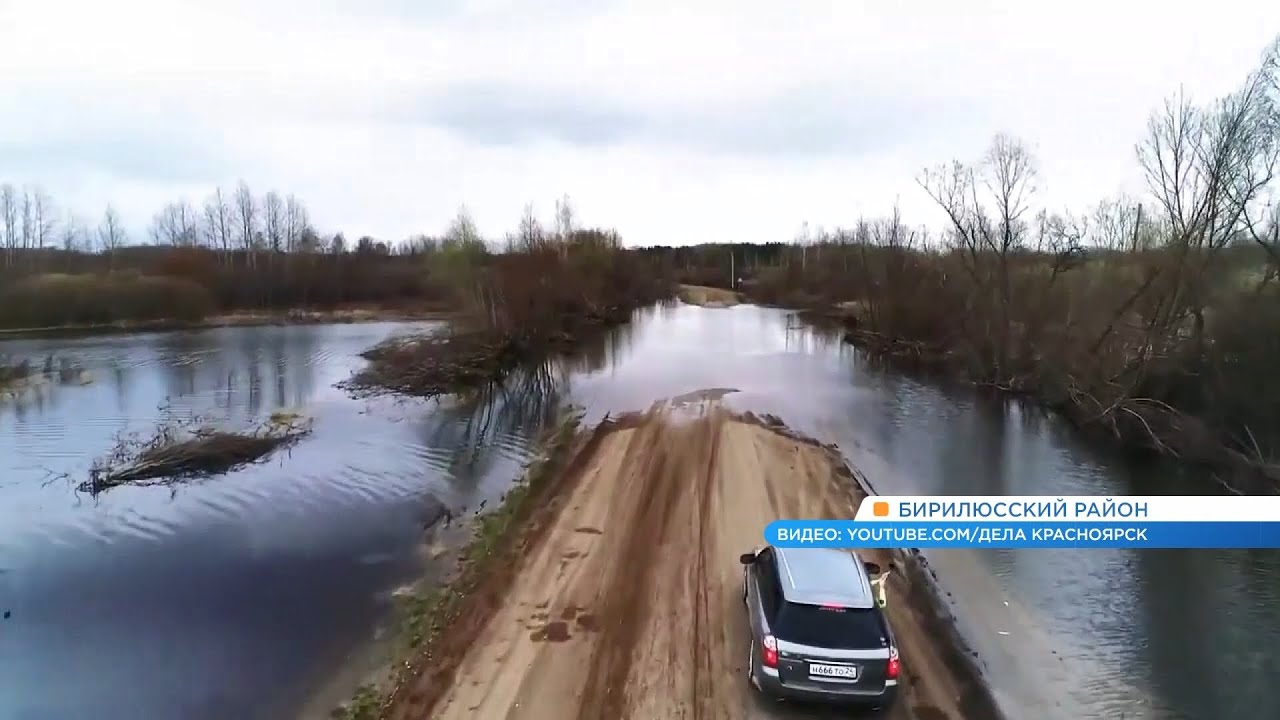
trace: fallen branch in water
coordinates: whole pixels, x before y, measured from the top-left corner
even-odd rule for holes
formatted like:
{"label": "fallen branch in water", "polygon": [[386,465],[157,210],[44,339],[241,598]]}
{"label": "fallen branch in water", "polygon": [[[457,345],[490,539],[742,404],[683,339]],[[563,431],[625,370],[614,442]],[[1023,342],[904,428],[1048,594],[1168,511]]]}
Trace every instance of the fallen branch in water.
{"label": "fallen branch in water", "polygon": [[292,445],[311,432],[311,421],[296,414],[277,412],[267,421],[247,432],[232,432],[204,427],[191,428],[188,424],[171,424],[162,426],[150,437],[142,439],[137,435],[118,438],[116,446],[105,456],[96,461],[90,469],[89,478],[79,486],[80,491],[95,494],[120,485],[159,485],[220,475],[264,459],[275,451]]}

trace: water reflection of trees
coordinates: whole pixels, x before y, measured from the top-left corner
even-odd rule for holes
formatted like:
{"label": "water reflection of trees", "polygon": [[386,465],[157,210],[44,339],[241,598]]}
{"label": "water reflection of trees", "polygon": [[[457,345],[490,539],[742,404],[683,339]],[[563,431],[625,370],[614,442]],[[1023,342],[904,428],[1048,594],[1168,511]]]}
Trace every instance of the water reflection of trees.
{"label": "water reflection of trees", "polygon": [[515,370],[501,382],[492,383],[469,394],[441,412],[442,430],[453,435],[438,433],[432,439],[434,444],[473,448],[486,443],[499,436],[513,436],[528,440],[534,438],[552,417],[559,404],[563,387],[567,385],[568,375],[557,362],[546,362],[535,366]]}
{"label": "water reflection of trees", "polygon": [[265,410],[301,406],[310,398],[316,387],[315,364],[321,329],[308,327],[264,327],[211,331],[170,333],[159,337],[156,346],[157,358],[168,395],[175,398],[194,398],[199,404],[218,409],[227,417],[242,415],[252,418],[261,415]]}
{"label": "water reflection of trees", "polygon": [[471,489],[492,470],[505,451],[507,455],[528,448],[555,418],[561,406],[567,375],[556,362],[547,362],[534,366],[516,369],[501,382],[490,384],[465,395],[443,400],[423,420],[422,442],[428,450],[427,461],[464,490]]}
{"label": "water reflection of trees", "polygon": [[637,328],[642,327],[651,321],[657,308],[644,308],[634,312],[631,322],[611,328],[608,332],[601,333],[582,343],[571,353],[560,356],[555,359],[563,371],[581,374],[589,374],[597,372],[607,367],[614,369],[620,361],[629,354],[634,344]]}
{"label": "water reflection of trees", "polygon": [[[1142,659],[1151,669],[1151,681],[1158,697],[1167,698],[1175,708],[1199,710],[1192,716],[1205,717],[1201,712],[1217,707],[1226,712],[1220,701],[1231,706],[1230,695],[1242,688],[1254,685],[1241,676],[1242,669],[1236,661],[1246,654],[1232,626],[1245,620],[1231,611],[1231,606],[1249,602],[1251,598],[1235,596],[1240,591],[1234,577],[1213,558],[1214,552],[1206,550],[1146,550],[1134,552],[1137,626],[1132,646],[1144,650]],[[1233,665],[1233,671],[1228,677],[1218,673],[1202,673],[1199,668]],[[1269,634],[1268,628],[1256,627],[1259,640]],[[1189,677],[1199,678],[1193,686],[1187,685],[1184,680]]]}
{"label": "water reflection of trees", "polygon": [[455,482],[469,489],[490,471],[503,453],[522,452],[530,448],[558,417],[565,406],[573,376],[592,373],[616,364],[630,350],[634,329],[629,323],[599,335],[580,345],[572,352],[537,363],[518,367],[501,380],[462,395],[440,401],[423,420],[422,442],[429,449],[428,460]]}
{"label": "water reflection of trees", "polygon": [[[94,374],[90,372],[75,359],[69,356],[49,354],[40,363],[24,363],[30,372],[19,383],[0,391],[0,410],[11,410],[16,420],[27,421],[29,412],[38,417],[53,411],[59,406],[62,389],[69,387],[77,387],[94,383]],[[5,360],[0,357],[0,365]]]}

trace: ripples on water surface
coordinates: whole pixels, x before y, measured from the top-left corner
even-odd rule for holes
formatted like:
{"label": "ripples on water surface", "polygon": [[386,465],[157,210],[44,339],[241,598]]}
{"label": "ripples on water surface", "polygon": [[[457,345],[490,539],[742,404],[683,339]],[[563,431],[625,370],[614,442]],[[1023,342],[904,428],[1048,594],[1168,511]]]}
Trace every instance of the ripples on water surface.
{"label": "ripples on water surface", "polygon": [[[39,359],[51,353],[72,358],[93,376],[91,385],[48,385],[0,406],[0,604],[12,616],[0,622],[0,718],[277,718],[298,703],[320,674],[369,631],[385,602],[385,591],[412,571],[412,549],[438,498],[453,505],[471,504],[515,474],[527,451],[518,426],[476,428],[475,414],[417,403],[355,402],[333,386],[361,362],[356,354],[403,327],[388,324],[248,328],[66,340],[5,342],[0,354]],[[281,408],[299,409],[315,418],[315,433],[287,454],[224,477],[175,489],[118,487],[94,499],[74,492],[92,460],[108,449],[119,431],[147,431],[168,417],[202,416],[239,427]]]}
{"label": "ripples on water surface", "polygon": [[[675,306],[653,309],[572,360],[517,375],[506,387],[451,405],[353,401],[332,386],[359,365],[358,353],[404,325],[246,328],[105,338],[0,343],[0,355],[70,355],[93,373],[93,385],[46,388],[23,401],[0,406],[0,605],[14,614],[0,623],[0,718],[272,718],[287,715],[384,613],[386,592],[412,572],[421,523],[437,505],[471,506],[500,492],[527,455],[529,440],[566,400],[585,405],[592,419],[706,387],[734,387],[731,405],[779,415],[794,427],[840,446],[883,492],[978,494],[1200,493],[1209,485],[1162,464],[1138,463],[1084,446],[1058,423],[1012,403],[993,401],[876,369],[834,339],[801,328],[783,312],[743,306],[723,310]],[[1275,648],[1280,641],[1280,564],[1274,551],[942,552],[930,556],[1015,718],[1165,718],[1280,717]],[[245,423],[279,408],[298,408],[316,418],[315,433],[286,456],[194,487],[114,489],[95,500],[76,495],[60,473],[78,478],[118,431],[146,428],[168,415],[196,414]]]}

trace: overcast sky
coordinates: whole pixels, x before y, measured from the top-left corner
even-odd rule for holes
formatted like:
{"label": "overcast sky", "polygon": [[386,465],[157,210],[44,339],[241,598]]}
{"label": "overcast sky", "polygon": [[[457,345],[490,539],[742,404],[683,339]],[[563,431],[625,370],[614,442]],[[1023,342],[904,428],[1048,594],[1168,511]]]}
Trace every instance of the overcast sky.
{"label": "overcast sky", "polygon": [[1180,86],[1199,99],[1220,95],[1239,83],[1280,28],[1280,3],[1275,0],[1048,2],[722,0],[605,2],[581,0],[277,0],[192,2],[188,0],[0,0],[0,182],[39,184],[59,203],[95,223],[109,201],[139,233],[162,204],[182,196],[197,204],[215,186],[244,178],[258,192],[273,188],[302,197],[320,229],[397,240],[418,232],[440,232],[464,202],[486,236],[513,229],[526,202],[548,217],[558,196],[569,193],[584,223],[615,226],[631,244],[787,240],[804,221],[829,227],[888,212],[897,198],[910,220],[932,221],[928,200],[913,180],[925,165],[979,156],[995,132],[1015,133],[1037,149],[1046,205],[1081,207],[1126,187],[1141,189],[1133,150],[1151,110]]}

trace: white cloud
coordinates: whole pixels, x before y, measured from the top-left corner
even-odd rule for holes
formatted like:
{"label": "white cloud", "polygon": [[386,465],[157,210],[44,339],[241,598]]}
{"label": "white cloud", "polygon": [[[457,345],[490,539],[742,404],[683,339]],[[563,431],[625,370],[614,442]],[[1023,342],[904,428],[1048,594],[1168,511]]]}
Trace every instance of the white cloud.
{"label": "white cloud", "polygon": [[128,0],[106,3],[53,0],[0,0],[0,181],[35,182],[88,217],[111,201],[139,228],[165,200],[183,195],[196,201],[215,184],[245,178],[258,190],[274,187],[303,197],[325,229],[397,239],[414,232],[439,230],[464,201],[487,233],[509,229],[528,200],[548,211],[554,198],[567,191],[587,221],[614,225],[633,243],[787,239],[803,220],[830,226],[885,212],[897,197],[910,217],[932,218],[914,177],[925,164],[977,156],[994,132],[1009,131],[1031,142],[1040,153],[1046,204],[1079,206],[1137,182],[1133,149],[1150,111],[1180,85],[1201,99],[1221,94],[1239,82],[1280,27],[1280,6],[1261,0],[1225,0],[1211,9],[1182,2],[969,3],[769,2],[758,0],[551,2],[367,0],[363,2]]}

